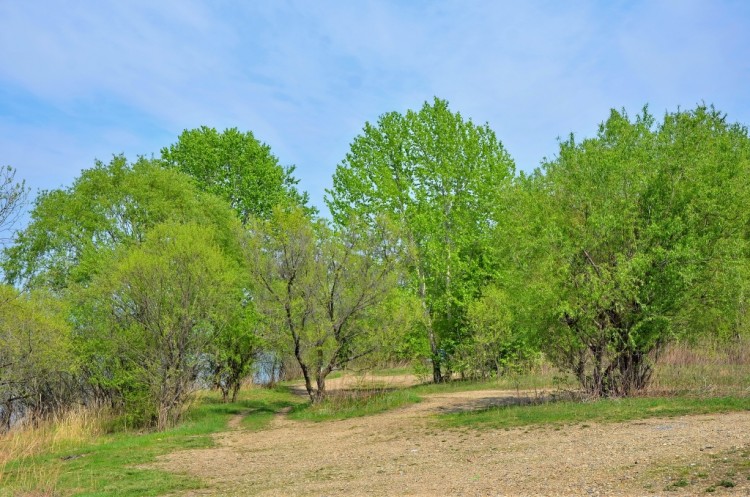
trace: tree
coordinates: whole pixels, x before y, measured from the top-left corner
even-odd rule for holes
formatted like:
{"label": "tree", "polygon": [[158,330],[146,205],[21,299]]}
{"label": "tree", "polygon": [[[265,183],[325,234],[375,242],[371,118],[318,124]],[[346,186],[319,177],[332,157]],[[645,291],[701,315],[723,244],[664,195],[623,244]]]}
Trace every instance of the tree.
{"label": "tree", "polygon": [[163,429],[178,420],[198,374],[202,355],[234,320],[241,303],[237,297],[242,282],[238,264],[221,249],[218,233],[210,228],[193,223],[181,224],[173,222],[159,225],[147,232],[143,243],[119,250],[112,262],[94,281],[85,300],[89,308],[84,315],[88,329],[86,340],[91,344],[89,361],[98,367],[94,379],[118,390],[126,404],[126,412],[140,416],[142,420]]}
{"label": "tree", "polygon": [[388,319],[372,320],[372,315],[396,286],[394,248],[389,229],[381,224],[378,229],[366,229],[354,222],[348,228],[334,231],[321,221],[312,221],[301,208],[277,209],[269,221],[257,220],[251,224],[247,251],[249,268],[255,281],[258,307],[271,328],[297,360],[303,374],[307,391],[312,402],[319,402],[325,395],[325,378],[333,371],[358,358],[374,352],[381,343],[377,338],[388,330]]}
{"label": "tree", "polygon": [[97,161],[95,167],[84,171],[70,188],[41,192],[36,198],[28,226],[16,234],[13,245],[3,251],[2,264],[6,280],[11,283],[61,290],[74,283],[85,284],[107,260],[117,247],[142,241],[147,231],[157,224],[170,220],[188,221],[216,226],[223,239],[222,244],[236,243],[236,233],[232,233],[234,220],[226,205],[216,197],[198,192],[186,175],[163,169],[149,160],[140,159],[131,165],[123,156],[115,156],[108,164]]}
{"label": "tree", "polygon": [[[298,182],[293,176],[294,166],[282,167],[267,145],[257,140],[251,132],[241,132],[234,127],[220,132],[213,128],[203,126],[197,129],[185,130],[179,137],[177,143],[162,149],[159,164],[169,169],[176,170],[191,176],[200,190],[216,196],[228,202],[238,215],[243,225],[247,225],[253,217],[268,219],[276,205],[303,206],[311,215],[315,210],[307,207],[308,195],[298,191],[296,186]],[[222,336],[218,342],[223,346],[214,350],[210,365],[214,372],[215,383],[227,399],[230,389],[234,398],[242,380],[248,375],[254,358],[260,351],[261,344],[255,333],[258,321],[248,316],[256,316],[253,302],[249,298],[245,309],[247,319],[240,319],[249,328],[230,327],[233,331]]]}
{"label": "tree", "polygon": [[[84,359],[81,373],[95,392],[81,391],[82,400],[87,400],[93,396],[117,403],[133,396],[144,395],[145,390],[133,387],[134,383],[128,379],[132,371],[123,365],[115,342],[109,344],[102,334],[111,323],[92,319],[98,309],[91,302],[100,302],[87,289],[99,274],[110,273],[115,260],[128,250],[135,250],[148,239],[148,235],[155,226],[165,223],[190,223],[212,230],[213,242],[220,247],[224,256],[233,258],[236,264],[243,263],[238,239],[242,228],[234,213],[224,201],[212,195],[199,191],[188,176],[176,171],[164,169],[153,161],[140,159],[131,165],[123,156],[116,156],[108,163],[97,162],[94,168],[84,171],[71,187],[42,193],[36,200],[29,225],[15,236],[15,244],[4,251],[2,263],[7,281],[33,288],[48,288],[58,297],[73,301],[71,320],[78,352]],[[247,340],[240,340],[239,336],[255,330],[239,330],[234,322],[220,330],[222,339],[205,351],[206,356],[215,361],[222,357],[234,362],[222,366],[222,370],[231,370],[235,374],[247,375],[252,356],[243,346],[254,348]],[[242,287],[224,289],[239,303],[243,297]],[[242,322],[242,313],[235,309],[227,316]],[[232,350],[220,350],[219,344],[227,345]],[[238,337],[228,336],[230,329],[237,333]],[[146,404],[142,403],[130,401],[127,406]],[[232,379],[232,388],[240,380]],[[95,329],[96,322],[103,329]],[[234,361],[241,356],[243,361]]]}
{"label": "tree", "polygon": [[536,243],[544,244],[547,252],[537,263],[548,269],[547,279],[553,283],[557,301],[546,339],[548,353],[563,367],[574,372],[585,390],[594,395],[627,395],[648,385],[653,365],[653,355],[677,335],[697,332],[697,323],[704,327],[706,319],[697,319],[699,315],[717,317],[728,312],[735,317],[744,300],[744,292],[727,292],[720,280],[747,270],[749,210],[736,207],[748,205],[750,143],[745,128],[727,124],[721,113],[701,106],[694,111],[668,114],[659,127],[645,110],[631,122],[626,114],[613,111],[595,138],[576,142],[573,137],[561,143],[558,157],[544,165],[544,174],[535,176],[548,208],[543,210],[547,231]]}
{"label": "tree", "polygon": [[297,180],[292,177],[294,167],[283,168],[276,157],[272,155],[269,146],[258,141],[251,132],[243,133],[232,127],[220,133],[215,129],[204,126],[197,129],[183,131],[177,143],[162,149],[160,162],[163,166],[176,169],[193,177],[201,190],[211,193],[227,201],[238,214],[245,225],[251,216],[268,218],[276,204],[303,205],[307,204],[307,194],[299,193],[296,188]]}
{"label": "tree", "polygon": [[38,418],[66,405],[69,401],[66,385],[70,376],[76,369],[72,348],[70,327],[65,321],[60,302],[41,292],[22,294],[10,286],[0,286],[0,431],[10,429],[12,419],[24,416]]}
{"label": "tree", "polygon": [[384,212],[397,222],[403,235],[404,258],[410,269],[412,291],[420,298],[423,308],[423,324],[430,343],[434,382],[439,382],[450,375],[450,357],[465,333],[466,306],[478,295],[480,287],[495,273],[497,261],[487,257],[495,224],[502,221],[504,198],[510,187],[515,165],[488,125],[477,126],[449,110],[447,102],[436,98],[432,104],[426,103],[419,112],[409,111],[404,115],[394,112],[382,115],[376,125],[366,124],[363,133],[353,141],[350,151],[335,172],[333,188],[328,192],[326,200],[336,223],[344,227],[350,219],[373,219]]}
{"label": "tree", "polygon": [[231,401],[236,402],[238,393],[244,380],[252,373],[252,369],[256,356],[260,353],[263,343],[261,336],[261,320],[246,288],[242,288],[234,298],[238,305],[233,308],[226,325],[219,330],[208,351],[208,360],[214,386],[222,392],[222,398],[225,403],[229,400],[231,392]]}

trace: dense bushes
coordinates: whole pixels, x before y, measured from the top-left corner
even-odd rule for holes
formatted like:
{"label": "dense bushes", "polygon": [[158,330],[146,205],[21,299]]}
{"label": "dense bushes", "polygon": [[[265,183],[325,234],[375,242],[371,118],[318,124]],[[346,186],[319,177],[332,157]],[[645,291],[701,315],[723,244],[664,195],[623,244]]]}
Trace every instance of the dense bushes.
{"label": "dense bushes", "polygon": [[[252,134],[203,128],[185,133],[157,159],[129,162],[121,155],[83,172],[70,188],[41,193],[34,202],[30,222],[3,253],[2,266],[9,287],[0,288],[0,421],[5,429],[19,415],[39,416],[74,402],[107,402],[133,423],[163,427],[175,422],[198,382],[221,388],[225,400],[235,395],[258,355],[299,367],[314,402],[324,398],[326,375],[353,362],[404,359],[431,366],[434,382],[459,374],[483,379],[522,369],[545,355],[559,367],[574,374],[585,391],[598,396],[628,395],[648,385],[657,353],[674,340],[709,335],[735,341],[747,335],[750,262],[750,141],[746,127],[728,123],[721,113],[706,107],[666,114],[660,123],[645,110],[634,118],[614,111],[592,139],[561,141],[558,154],[532,174],[515,174],[513,162],[488,125],[477,126],[437,99],[416,112],[383,114],[376,125],[367,124],[336,172],[327,200],[333,221],[318,218],[290,174]],[[25,190],[5,169],[7,197],[18,202]]]}

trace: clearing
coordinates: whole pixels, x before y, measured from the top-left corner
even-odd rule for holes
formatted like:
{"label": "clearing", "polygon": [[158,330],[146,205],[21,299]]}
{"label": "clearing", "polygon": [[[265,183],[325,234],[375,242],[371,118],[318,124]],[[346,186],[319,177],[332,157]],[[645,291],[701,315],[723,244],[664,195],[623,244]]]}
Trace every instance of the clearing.
{"label": "clearing", "polygon": [[[426,395],[424,401],[377,415],[336,421],[312,422],[289,420],[284,412],[277,414],[265,430],[246,431],[236,419],[230,430],[216,435],[216,447],[176,451],[159,458],[154,467],[200,478],[207,487],[176,495],[189,496],[230,496],[239,495],[392,496],[608,495],[696,495],[714,491],[718,495],[750,495],[750,458],[750,412],[657,418],[618,423],[550,425],[502,429],[447,428],[440,426],[433,415],[519,402],[529,396],[514,390],[484,390]],[[393,378],[398,385],[409,384],[408,378]],[[331,383],[332,389],[345,383]]]}

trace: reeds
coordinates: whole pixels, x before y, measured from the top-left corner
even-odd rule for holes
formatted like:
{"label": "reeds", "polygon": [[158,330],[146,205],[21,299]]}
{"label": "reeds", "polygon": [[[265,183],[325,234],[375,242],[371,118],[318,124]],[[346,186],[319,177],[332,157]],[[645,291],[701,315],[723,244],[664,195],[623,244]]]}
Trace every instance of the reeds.
{"label": "reeds", "polygon": [[720,341],[705,339],[695,343],[676,343],[669,346],[662,352],[656,366],[650,389],[653,392],[695,392],[707,395],[747,395],[750,391],[750,340],[745,337],[729,341]]}
{"label": "reeds", "polygon": [[108,410],[98,407],[86,407],[81,406],[62,412],[58,412],[42,421],[32,422],[22,420],[11,431],[0,435],[0,495],[49,496],[57,495],[56,488],[62,465],[43,463],[37,459],[42,455],[47,455],[75,448],[90,442],[103,432],[109,416]]}

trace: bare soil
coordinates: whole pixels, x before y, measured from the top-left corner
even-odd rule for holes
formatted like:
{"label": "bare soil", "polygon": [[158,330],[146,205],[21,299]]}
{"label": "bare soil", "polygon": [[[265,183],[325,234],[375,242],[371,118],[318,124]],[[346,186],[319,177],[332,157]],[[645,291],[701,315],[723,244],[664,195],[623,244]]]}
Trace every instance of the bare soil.
{"label": "bare soil", "polygon": [[[432,414],[521,401],[516,391],[485,390],[427,396],[423,402],[379,415],[347,420],[317,423],[293,421],[280,413],[265,431],[252,432],[235,429],[218,435],[216,448],[179,451],[162,457],[155,465],[162,469],[201,477],[208,488],[181,495],[241,496],[248,495],[271,496],[309,495],[314,496],[578,496],[703,495],[711,481],[679,488],[669,485],[675,468],[708,467],[725,454],[750,446],[750,412],[644,420],[624,423],[486,430],[436,428]],[[750,473],[733,475],[734,488],[716,487],[714,495],[750,495]]]}

